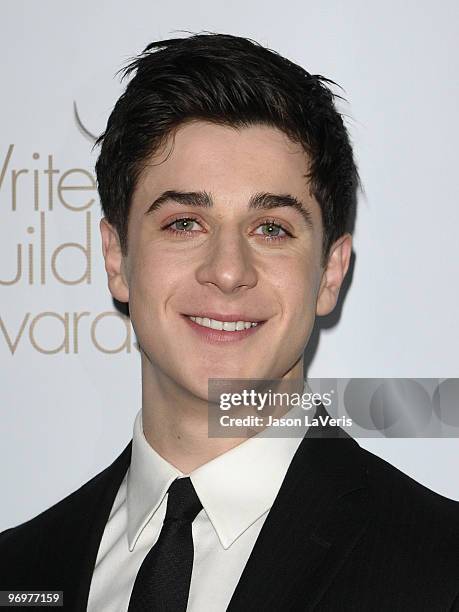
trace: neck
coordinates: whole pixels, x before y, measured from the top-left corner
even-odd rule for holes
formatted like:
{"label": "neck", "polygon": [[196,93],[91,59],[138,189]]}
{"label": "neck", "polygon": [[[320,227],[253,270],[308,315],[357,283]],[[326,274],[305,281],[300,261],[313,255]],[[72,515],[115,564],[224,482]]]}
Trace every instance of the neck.
{"label": "neck", "polygon": [[[188,474],[198,467],[244,442],[248,437],[230,438],[208,437],[208,400],[194,394],[161,371],[151,363],[142,351],[142,415],[143,431],[146,439],[152,448],[184,474]],[[302,377],[302,361],[296,364],[286,377]]]}

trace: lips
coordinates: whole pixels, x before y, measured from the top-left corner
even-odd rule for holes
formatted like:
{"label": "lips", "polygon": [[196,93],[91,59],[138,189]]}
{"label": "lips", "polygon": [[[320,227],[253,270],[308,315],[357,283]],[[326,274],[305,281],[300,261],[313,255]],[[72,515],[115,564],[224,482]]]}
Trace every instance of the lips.
{"label": "lips", "polygon": [[[211,344],[224,344],[238,342],[255,334],[261,329],[265,322],[260,320],[256,322],[248,328],[231,330],[219,329],[214,329],[210,327],[204,326],[195,321],[190,318],[191,315],[183,315],[184,321],[188,324],[199,339]],[[232,315],[236,322],[243,320],[238,316]],[[225,321],[228,325],[232,322],[227,319]],[[204,317],[201,318],[213,319],[213,317]],[[226,318],[229,315],[225,314]],[[233,320],[233,325],[236,325]],[[218,319],[213,320],[218,321]]]}
{"label": "lips", "polygon": [[251,316],[250,314],[242,313],[228,314],[230,313],[222,313],[211,311],[197,311],[193,312],[185,313],[185,316],[191,316],[203,318],[207,318],[225,322],[249,321],[252,322],[263,322],[266,321],[256,316]]}

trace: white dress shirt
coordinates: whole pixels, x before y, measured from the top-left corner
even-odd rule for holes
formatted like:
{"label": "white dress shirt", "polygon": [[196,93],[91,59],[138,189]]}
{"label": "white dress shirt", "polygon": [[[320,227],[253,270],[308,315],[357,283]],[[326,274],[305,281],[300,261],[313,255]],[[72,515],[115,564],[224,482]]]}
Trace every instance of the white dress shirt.
{"label": "white dress shirt", "polygon": [[[203,507],[192,524],[194,557],[187,612],[218,612],[226,610],[267,515],[276,497],[292,459],[301,441],[302,437],[263,437],[260,433],[192,471],[189,475]],[[185,476],[156,452],[148,443],[143,433],[141,410],[134,421],[131,463],[117,493],[101,541],[90,588],[88,612],[126,612],[136,576],[145,557],[158,538],[166,511],[168,488],[175,478]],[[285,416],[305,416],[301,407],[294,407]],[[311,392],[306,380],[303,393]]]}

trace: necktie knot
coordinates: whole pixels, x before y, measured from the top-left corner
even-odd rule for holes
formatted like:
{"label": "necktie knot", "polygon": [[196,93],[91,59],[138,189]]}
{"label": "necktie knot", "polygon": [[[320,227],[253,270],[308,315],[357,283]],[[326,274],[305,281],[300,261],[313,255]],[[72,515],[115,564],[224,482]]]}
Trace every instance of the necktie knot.
{"label": "necktie knot", "polygon": [[189,477],[177,478],[169,487],[166,513],[164,521],[173,520],[192,522],[203,507]]}

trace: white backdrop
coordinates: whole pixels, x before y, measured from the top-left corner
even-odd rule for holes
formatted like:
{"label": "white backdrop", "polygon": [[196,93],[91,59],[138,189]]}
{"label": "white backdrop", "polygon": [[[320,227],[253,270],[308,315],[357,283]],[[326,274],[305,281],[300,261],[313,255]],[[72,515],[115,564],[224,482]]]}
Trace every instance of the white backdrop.
{"label": "white backdrop", "polygon": [[[72,110],[75,100],[85,127],[99,134],[122,88],[113,73],[152,40],[174,36],[176,30],[227,32],[251,37],[296,61],[311,72],[323,74],[343,85],[350,105],[344,106],[366,192],[361,199],[355,235],[356,260],[352,283],[338,324],[323,331],[309,373],[310,377],[457,377],[458,303],[457,229],[459,225],[457,168],[458,114],[458,4],[453,1],[347,1],[199,1],[153,2],[149,0],[64,3],[48,0],[39,3],[3,0],[1,27],[2,74],[0,160],[0,280],[1,440],[0,455],[2,494],[0,529],[20,523],[62,498],[111,462],[131,438],[133,418],[140,407],[140,361],[129,326],[115,314],[106,284],[98,230],[99,204],[94,187],[94,155],[89,141],[78,131]],[[441,494],[458,499],[459,440],[372,440],[360,443]]]}

